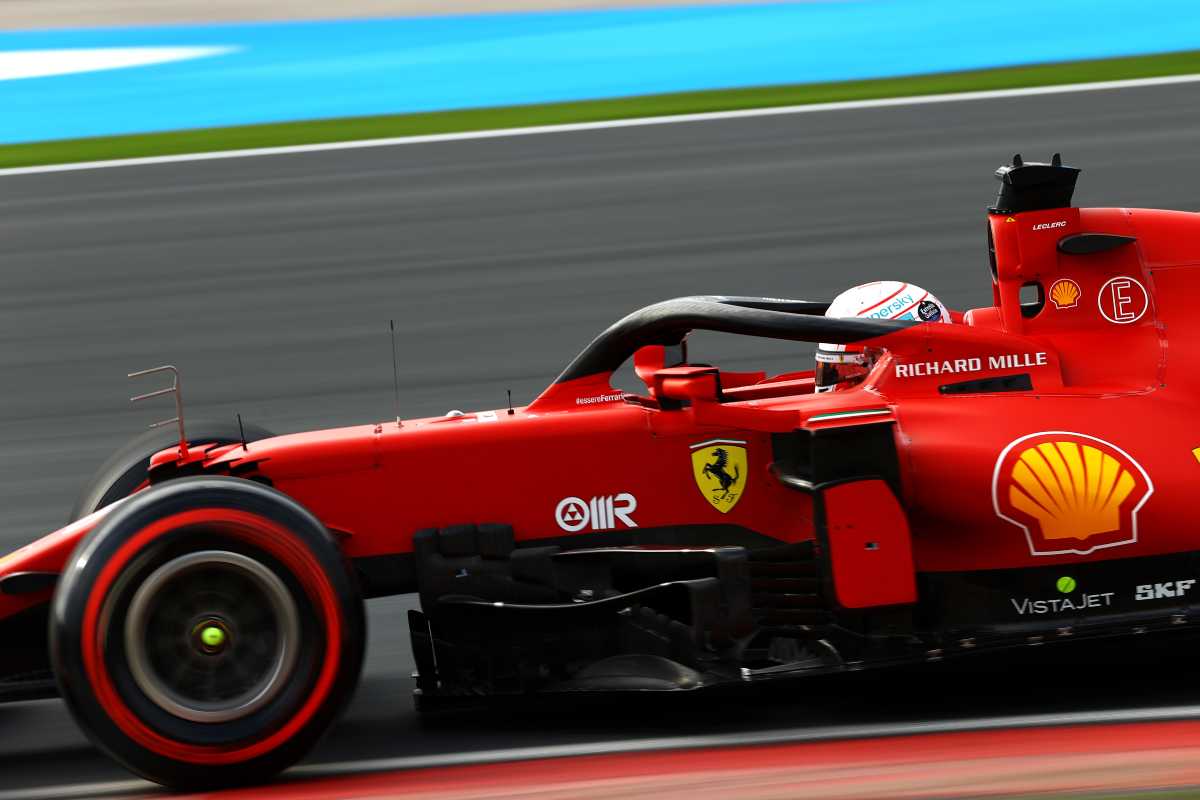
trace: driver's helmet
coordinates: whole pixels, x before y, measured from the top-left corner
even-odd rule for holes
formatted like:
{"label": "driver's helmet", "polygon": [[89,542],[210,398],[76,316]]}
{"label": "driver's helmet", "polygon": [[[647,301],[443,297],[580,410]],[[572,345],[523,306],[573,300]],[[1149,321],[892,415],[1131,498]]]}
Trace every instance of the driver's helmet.
{"label": "driver's helmet", "polygon": [[[895,281],[878,281],[856,286],[841,293],[833,301],[825,313],[826,318],[858,318],[948,323],[952,321],[948,310],[933,294],[914,284]],[[820,343],[816,352],[815,391],[822,392],[853,385],[861,381],[871,369],[882,353],[880,349],[863,347],[863,345]]]}

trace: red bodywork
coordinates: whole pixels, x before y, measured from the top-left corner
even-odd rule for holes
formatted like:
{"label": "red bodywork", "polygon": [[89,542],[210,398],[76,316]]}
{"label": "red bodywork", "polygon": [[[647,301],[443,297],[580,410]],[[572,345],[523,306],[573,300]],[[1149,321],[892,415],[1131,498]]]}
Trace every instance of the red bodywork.
{"label": "red bodywork", "polygon": [[[888,351],[864,383],[850,390],[813,395],[810,374],[764,377],[724,372],[718,398],[710,370],[681,367],[653,371],[652,352],[638,364],[657,398],[629,398],[611,387],[609,373],[554,384],[526,408],[301,433],[191,453],[207,471],[257,474],[304,505],[340,537],[345,553],[354,559],[411,552],[414,531],[463,523],[506,522],[520,541],[577,538],[584,547],[594,534],[682,526],[734,526],[787,543],[814,537],[814,499],[782,483],[775,473],[771,434],[893,421],[904,506],[865,484],[826,499],[837,594],[846,608],[915,600],[914,574],[1065,565],[1200,549],[1190,523],[1192,491],[1200,484],[1197,353],[1200,348],[1200,215],[1150,210],[1068,208],[988,216],[995,248],[994,305],[969,311],[955,325],[921,324],[866,342]],[[744,443],[747,472],[740,498],[724,509],[711,502],[693,469],[693,446],[715,440]],[[0,560],[0,578],[15,572],[59,572],[78,540],[105,514],[103,510]],[[1134,237],[1137,241],[1102,252],[1070,255],[1057,247],[1063,239],[1086,232]],[[977,390],[954,394],[946,385],[1028,375],[1033,391]],[[1041,485],[1058,510],[1028,512],[1038,464],[1058,476],[1058,487]],[[48,599],[45,592],[0,596],[0,618]],[[1045,305],[1034,315],[1022,311],[1022,285],[1040,283]],[[179,455],[171,449],[155,457],[157,468],[170,467]],[[669,397],[689,400],[677,409],[655,402]],[[1063,515],[1087,524],[1062,528]],[[573,532],[582,512],[589,522]]]}

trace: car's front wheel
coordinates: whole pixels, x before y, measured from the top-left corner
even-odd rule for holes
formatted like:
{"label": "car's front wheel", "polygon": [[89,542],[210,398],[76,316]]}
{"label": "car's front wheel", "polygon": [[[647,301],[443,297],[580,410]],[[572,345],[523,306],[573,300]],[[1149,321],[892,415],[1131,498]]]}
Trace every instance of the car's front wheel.
{"label": "car's front wheel", "polygon": [[[79,494],[68,521],[73,522],[149,486],[149,466],[153,455],[178,443],[178,435],[174,427],[161,427],[146,431],[134,437],[108,458],[85,484]],[[249,443],[272,437],[273,433],[259,426],[248,423],[240,426],[235,422],[226,421],[198,420],[187,425],[189,447],[230,444],[244,440]]]}
{"label": "car's front wheel", "polygon": [[362,663],[365,633],[362,601],[335,543],[320,522],[291,499],[270,488],[236,478],[204,477],[177,480],[143,491],[116,510],[80,543],[59,583],[51,610],[51,652],[54,670],[63,695],[80,724],[96,744],[138,774],[170,787],[189,789],[262,781],[301,758],[327,728],[353,692]]}

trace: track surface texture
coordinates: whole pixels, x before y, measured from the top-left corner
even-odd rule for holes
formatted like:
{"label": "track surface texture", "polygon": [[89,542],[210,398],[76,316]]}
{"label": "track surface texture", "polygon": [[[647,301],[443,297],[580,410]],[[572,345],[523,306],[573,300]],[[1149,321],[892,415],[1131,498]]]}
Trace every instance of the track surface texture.
{"label": "track surface texture", "polygon": [[[129,408],[126,372],[167,362],[180,366],[188,417],[242,417],[282,432],[384,419],[392,414],[388,318],[398,321],[403,411],[407,417],[502,406],[507,387],[519,403],[530,400],[595,333],[626,312],[655,300],[697,292],[826,298],[859,281],[889,277],[918,282],[958,309],[989,303],[983,215],[997,188],[990,172],[1016,152],[1041,160],[1061,148],[1068,163],[1083,167],[1077,203],[1200,209],[1200,86],[1175,87],[788,116],[341,152],[2,178],[0,188],[0,552],[61,525],[81,482],[109,452],[169,408]],[[371,605],[372,641],[363,685],[346,718],[311,758],[311,763],[843,723],[862,724],[1194,703],[1197,698],[1189,646],[1127,648],[1100,655],[1041,649],[1005,660],[810,681],[770,693],[665,703],[660,714],[639,701],[584,708],[489,709],[421,723],[410,708],[411,664],[402,611],[412,600],[397,597]],[[36,702],[0,708],[0,790],[126,777],[88,745],[58,702]],[[788,344],[705,336],[694,341],[695,357],[735,368],[796,369],[809,363],[811,351]],[[421,503],[420,482],[402,490]]]}

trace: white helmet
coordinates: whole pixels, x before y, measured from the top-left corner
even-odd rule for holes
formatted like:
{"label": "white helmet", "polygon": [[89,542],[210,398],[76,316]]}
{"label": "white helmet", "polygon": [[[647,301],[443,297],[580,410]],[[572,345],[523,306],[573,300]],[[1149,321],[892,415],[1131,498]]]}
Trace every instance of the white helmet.
{"label": "white helmet", "polygon": [[[948,310],[934,295],[914,284],[895,281],[878,281],[856,286],[841,293],[833,301],[825,313],[826,318],[858,318],[948,323],[952,321]],[[858,382],[871,370],[881,351],[857,345],[819,343],[816,354],[815,392],[829,391],[839,385]]]}

